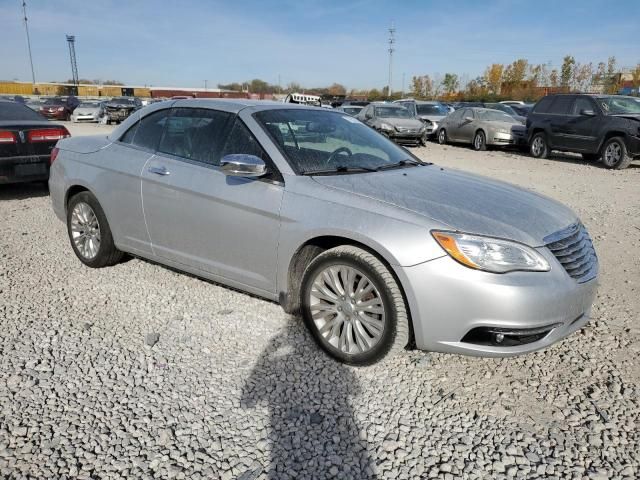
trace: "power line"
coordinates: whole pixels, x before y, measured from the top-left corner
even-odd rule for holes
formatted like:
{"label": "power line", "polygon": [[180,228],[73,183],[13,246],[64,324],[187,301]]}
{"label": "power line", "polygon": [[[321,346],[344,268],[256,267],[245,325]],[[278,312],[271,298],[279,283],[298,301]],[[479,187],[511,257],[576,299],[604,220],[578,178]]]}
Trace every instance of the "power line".
{"label": "power line", "polygon": [[388,42],[389,46],[388,48],[389,58],[389,64],[388,85],[388,90],[387,95],[391,97],[392,89],[392,67],[393,53],[395,50],[395,34],[396,30],[393,21],[389,30],[389,38]]}

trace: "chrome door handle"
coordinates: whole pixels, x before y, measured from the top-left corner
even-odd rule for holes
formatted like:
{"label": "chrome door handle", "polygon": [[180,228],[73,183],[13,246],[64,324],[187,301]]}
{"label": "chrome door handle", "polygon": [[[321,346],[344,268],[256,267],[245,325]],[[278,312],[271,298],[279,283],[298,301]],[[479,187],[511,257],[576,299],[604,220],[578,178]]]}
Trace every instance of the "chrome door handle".
{"label": "chrome door handle", "polygon": [[165,167],[161,166],[160,167],[156,166],[152,166],[148,168],[148,172],[160,175],[169,175],[170,173]]}

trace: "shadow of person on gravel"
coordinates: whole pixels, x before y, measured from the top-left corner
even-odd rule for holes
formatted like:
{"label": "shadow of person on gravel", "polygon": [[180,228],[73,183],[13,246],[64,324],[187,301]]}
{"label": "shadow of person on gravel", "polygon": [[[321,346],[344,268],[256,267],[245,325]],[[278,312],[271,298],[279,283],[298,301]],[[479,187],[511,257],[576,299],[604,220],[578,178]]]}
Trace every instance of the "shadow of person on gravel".
{"label": "shadow of person on gravel", "polygon": [[[304,329],[303,324],[293,321],[272,339],[258,360],[242,390],[242,404],[244,408],[253,408],[260,404],[268,406],[271,420],[267,446],[270,453],[270,464],[265,467],[269,479],[318,479],[333,478],[356,479],[377,478],[374,473],[374,464],[368,452],[366,443],[360,439],[353,409],[350,403],[350,397],[360,394],[358,380],[351,369],[329,358],[317,348]],[[246,478],[256,478],[261,472],[257,471],[254,476],[247,472]]]}

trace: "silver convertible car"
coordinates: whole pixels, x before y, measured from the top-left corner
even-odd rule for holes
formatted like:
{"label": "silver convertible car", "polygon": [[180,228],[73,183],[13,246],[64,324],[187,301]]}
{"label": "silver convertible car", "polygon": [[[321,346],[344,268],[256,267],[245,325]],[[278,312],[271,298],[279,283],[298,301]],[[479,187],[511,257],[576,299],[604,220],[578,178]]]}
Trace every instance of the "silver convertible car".
{"label": "silver convertible car", "polygon": [[53,154],[49,186],[55,214],[66,223],[71,245],[78,258],[89,267],[102,267],[118,263],[125,251],[280,303],[287,312],[300,313],[317,343],[338,361],[364,366],[412,345],[425,350],[489,356],[508,356],[541,349],[579,329],[587,322],[597,283],[598,262],[589,235],[573,211],[554,201],[511,185],[425,163],[348,114],[306,106],[254,101],[189,99],[156,103],[135,112],[109,136],[72,137],[59,142]]}

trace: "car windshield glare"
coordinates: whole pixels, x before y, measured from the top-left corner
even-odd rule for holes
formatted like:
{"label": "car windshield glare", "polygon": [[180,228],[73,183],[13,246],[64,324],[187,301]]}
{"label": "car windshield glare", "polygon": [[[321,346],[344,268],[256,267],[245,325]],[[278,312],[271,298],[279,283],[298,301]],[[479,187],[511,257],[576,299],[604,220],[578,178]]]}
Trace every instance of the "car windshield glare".
{"label": "car windshield glare", "polygon": [[412,118],[411,112],[407,109],[403,107],[386,107],[375,107],[375,116],[382,118]]}
{"label": "car windshield glare", "polygon": [[79,105],[79,108],[96,108],[100,105],[98,103],[92,102],[84,102]]}
{"label": "car windshield glare", "polygon": [[599,102],[605,113],[613,115],[618,114],[640,114],[640,99],[632,97],[620,96],[599,97]]}
{"label": "car windshield glare", "polygon": [[489,110],[478,110],[477,113],[479,119],[486,121],[496,121],[510,123],[519,123],[508,115],[502,112]]}
{"label": "car windshield glare", "polygon": [[338,173],[352,173],[390,167],[405,160],[420,163],[409,153],[356,119],[338,112],[297,109],[275,109],[262,111],[255,114],[257,120],[268,133],[297,173],[310,175],[319,172],[323,174]]}

